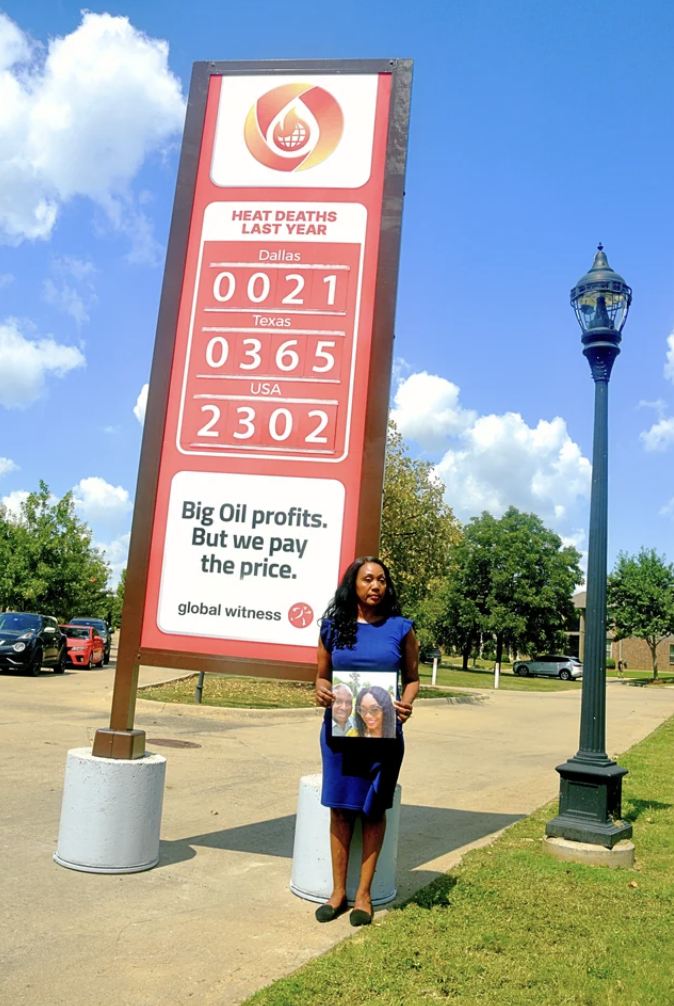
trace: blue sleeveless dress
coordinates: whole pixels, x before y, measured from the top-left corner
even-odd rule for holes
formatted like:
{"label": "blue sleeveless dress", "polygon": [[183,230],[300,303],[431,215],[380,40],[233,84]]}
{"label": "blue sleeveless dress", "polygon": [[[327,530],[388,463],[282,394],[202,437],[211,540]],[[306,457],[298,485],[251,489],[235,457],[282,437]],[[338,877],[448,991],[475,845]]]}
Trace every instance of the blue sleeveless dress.
{"label": "blue sleeveless dress", "polygon": [[[329,707],[326,711],[320,736],[323,767],[321,803],[330,808],[360,811],[368,818],[379,819],[385,810],[391,807],[404,752],[402,726],[396,717],[396,739],[333,738],[330,726],[332,717]],[[333,670],[338,671],[367,671],[369,679],[376,679],[377,672],[400,672],[403,662],[403,640],[414,624],[411,620],[398,616],[391,616],[377,623],[357,623],[354,649],[334,647],[334,625],[330,619],[322,619],[320,634],[324,647],[331,655]]]}

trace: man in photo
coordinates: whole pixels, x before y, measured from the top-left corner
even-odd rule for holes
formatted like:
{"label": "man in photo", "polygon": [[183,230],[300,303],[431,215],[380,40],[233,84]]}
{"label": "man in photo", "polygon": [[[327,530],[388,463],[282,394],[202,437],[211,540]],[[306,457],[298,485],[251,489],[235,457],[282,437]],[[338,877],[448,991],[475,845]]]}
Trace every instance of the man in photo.
{"label": "man in photo", "polygon": [[353,705],[353,695],[350,688],[345,684],[340,683],[333,686],[334,701],[332,707],[332,737],[344,737],[354,727],[354,723],[352,715]]}

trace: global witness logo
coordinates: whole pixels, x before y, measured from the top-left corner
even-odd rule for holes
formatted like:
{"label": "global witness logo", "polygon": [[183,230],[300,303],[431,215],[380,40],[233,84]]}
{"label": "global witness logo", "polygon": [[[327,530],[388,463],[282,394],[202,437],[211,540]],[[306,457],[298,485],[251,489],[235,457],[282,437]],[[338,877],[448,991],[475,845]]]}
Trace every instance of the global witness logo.
{"label": "global witness logo", "polygon": [[296,171],[311,168],[326,160],[338,146],[343,133],[344,119],[342,109],[334,97],[322,87],[305,83],[293,83],[275,87],[260,97],[248,112],[244,128],[244,138],[249,151],[263,165],[279,171]]}

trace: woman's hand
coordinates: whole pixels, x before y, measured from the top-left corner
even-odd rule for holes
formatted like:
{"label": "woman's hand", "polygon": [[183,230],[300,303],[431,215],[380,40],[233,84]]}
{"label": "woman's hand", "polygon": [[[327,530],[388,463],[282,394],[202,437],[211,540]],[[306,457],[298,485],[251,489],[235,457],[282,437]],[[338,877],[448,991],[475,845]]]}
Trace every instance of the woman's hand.
{"label": "woman's hand", "polygon": [[334,701],[334,694],[330,687],[330,682],[324,678],[318,677],[315,685],[316,701],[317,705],[326,708],[331,707]]}
{"label": "woman's hand", "polygon": [[394,701],[394,707],[397,709],[398,719],[402,724],[406,722],[412,714],[413,710],[412,704],[401,701]]}

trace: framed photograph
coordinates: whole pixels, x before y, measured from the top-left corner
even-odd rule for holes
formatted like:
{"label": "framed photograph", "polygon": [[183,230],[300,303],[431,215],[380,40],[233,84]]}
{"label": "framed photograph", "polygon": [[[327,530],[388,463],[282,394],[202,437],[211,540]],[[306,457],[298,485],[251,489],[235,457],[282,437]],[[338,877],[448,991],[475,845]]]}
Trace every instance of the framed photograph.
{"label": "framed photograph", "polygon": [[397,715],[394,704],[397,697],[397,672],[381,671],[332,671],[332,688],[335,698],[332,708],[332,737],[393,739],[396,735],[396,723]]}

